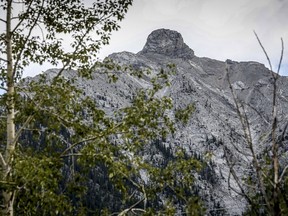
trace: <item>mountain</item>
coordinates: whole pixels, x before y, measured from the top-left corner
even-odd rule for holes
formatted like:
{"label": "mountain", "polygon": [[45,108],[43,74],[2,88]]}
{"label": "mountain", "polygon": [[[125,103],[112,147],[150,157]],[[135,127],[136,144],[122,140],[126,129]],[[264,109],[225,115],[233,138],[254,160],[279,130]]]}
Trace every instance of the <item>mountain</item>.
{"label": "mountain", "polygon": [[[251,61],[245,62],[238,62],[231,60],[221,61],[203,57],[197,57],[194,52],[184,41],[180,33],[167,29],[159,29],[152,32],[148,37],[144,48],[138,53],[123,52],[110,54],[107,58],[121,65],[130,65],[136,69],[149,69],[153,75],[169,64],[175,64],[177,73],[169,75],[170,86],[164,87],[157,96],[168,96],[173,98],[175,108],[182,108],[190,104],[194,104],[196,109],[186,125],[178,124],[176,133],[165,141],[165,145],[175,149],[180,146],[191,152],[201,155],[208,155],[213,164],[204,179],[199,177],[199,186],[202,190],[201,195],[209,201],[210,197],[221,203],[226,210],[227,214],[238,215],[243,211],[247,203],[242,196],[237,195],[230,187],[237,188],[236,182],[230,178],[230,170],[223,150],[229,151],[235,162],[235,167],[240,177],[247,171],[253,162],[251,157],[244,154],[249,153],[247,145],[228,80],[228,75],[238,101],[244,104],[247,117],[256,154],[261,158],[261,151],[269,146],[272,117],[273,79],[272,72],[260,63]],[[106,76],[96,72],[92,74],[93,79],[89,80],[82,78],[76,79],[76,85],[85,91],[85,94],[91,96],[108,113],[120,107],[124,107],[130,104],[134,94],[140,88],[148,88],[152,85],[150,76],[145,76],[138,78],[124,73],[120,75],[119,79],[116,83],[108,84]],[[288,109],[288,78],[273,74],[278,77],[277,86],[277,115],[280,133],[287,120],[286,110]],[[76,71],[67,71],[63,74],[68,77],[75,75]],[[217,215],[217,209],[211,209],[207,203],[210,214]],[[45,72],[52,76],[58,69],[52,69]],[[229,71],[227,76],[227,67]]]}

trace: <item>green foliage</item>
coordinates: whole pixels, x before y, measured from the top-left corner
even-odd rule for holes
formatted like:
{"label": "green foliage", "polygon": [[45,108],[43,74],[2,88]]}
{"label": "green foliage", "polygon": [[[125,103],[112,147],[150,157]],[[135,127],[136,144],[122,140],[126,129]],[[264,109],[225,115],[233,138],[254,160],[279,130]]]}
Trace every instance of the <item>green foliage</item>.
{"label": "green foliage", "polygon": [[186,107],[186,108],[178,110],[175,113],[175,118],[179,121],[185,123],[183,124],[187,124],[189,119],[191,115],[195,110],[195,106],[192,104],[191,104]]}
{"label": "green foliage", "polygon": [[[18,23],[14,26],[11,37],[14,62],[14,69],[15,79],[19,80],[25,67],[33,63],[41,64],[48,62],[56,66],[62,64],[64,69],[69,69],[77,67],[79,73],[83,76],[89,76],[91,67],[95,62],[99,49],[104,45],[109,43],[111,32],[120,29],[118,22],[122,20],[133,0],[114,0],[96,1],[88,7],[84,5],[84,1],[78,0],[52,1],[46,0],[44,1],[24,1],[20,4],[22,8],[18,15]],[[5,33],[2,33],[0,39],[2,46],[0,46],[0,54],[5,55]],[[7,81],[5,64],[1,68],[1,76],[2,86]],[[63,49],[67,45],[62,36],[69,37],[71,50]],[[8,1],[4,1],[0,5],[1,10],[6,13]],[[41,31],[40,37],[36,32]]]}
{"label": "green foliage", "polygon": [[[109,43],[111,32],[119,29],[118,21],[122,20],[132,0],[98,0],[87,8],[81,0],[44,1],[23,1],[21,10],[18,15],[18,21],[11,31],[0,34],[0,55],[13,58],[12,73],[8,73],[8,61],[0,66],[1,87],[11,89],[1,96],[0,109],[1,116],[8,116],[15,107],[16,115],[8,122],[2,117],[0,121],[1,154],[6,158],[1,161],[1,193],[10,196],[16,215],[103,215],[116,212],[126,213],[133,210],[148,215],[162,214],[171,215],[178,211],[186,210],[190,213],[202,211],[201,202],[193,197],[194,173],[200,170],[201,164],[181,150],[172,153],[173,157],[161,165],[147,159],[145,149],[153,147],[153,141],[165,138],[175,131],[174,123],[166,113],[174,108],[170,98],[166,97],[159,98],[157,94],[163,87],[169,85],[169,73],[175,69],[175,65],[169,65],[151,78],[152,88],[144,90],[139,89],[129,107],[124,107],[111,114],[107,114],[97,106],[97,102],[86,96],[76,86],[75,82],[78,78],[91,79],[93,73],[103,73],[107,78],[107,82],[116,82],[120,73],[128,73],[139,78],[150,71],[142,71],[129,66],[120,66],[108,60],[102,63],[95,60],[101,46]],[[61,69],[55,70],[55,74],[44,74],[33,80],[21,80],[23,70],[31,64],[44,64],[46,61],[55,66],[62,65]],[[187,122],[194,107],[190,105],[182,111],[178,110],[175,117],[181,121]],[[9,125],[16,125],[15,138],[12,143],[4,144],[7,137],[5,129]],[[1,2],[0,8],[8,13],[13,12],[12,1]],[[71,38],[70,50],[64,49],[63,35]],[[68,71],[75,74],[68,79],[62,74]],[[12,57],[5,51],[11,45]],[[35,31],[40,30],[42,36],[35,36]],[[6,201],[4,195],[0,200],[6,205]],[[11,20],[5,21],[11,24]]]}
{"label": "green foliage", "polygon": [[13,171],[13,176],[17,177],[13,180],[17,185],[18,194],[16,203],[17,215],[49,215],[68,214],[72,212],[72,206],[70,206],[69,199],[60,192],[59,183],[62,178],[61,169],[62,163],[58,157],[48,157],[45,155],[37,154],[35,157],[32,149],[31,152],[17,156],[15,161],[15,165]]}
{"label": "green foliage", "polygon": [[[252,189],[250,189],[250,193],[248,193],[249,197],[251,200],[251,204],[249,205],[244,213],[244,215],[265,215],[269,214],[269,210],[267,204],[266,204],[262,193],[258,191],[258,192]],[[288,181],[286,176],[279,184],[280,191],[278,199],[279,199],[281,216],[282,215],[287,215],[288,213],[288,198],[287,194],[288,190]],[[272,175],[271,173],[265,176],[265,188],[270,204],[274,208],[273,204],[275,203],[275,198],[273,197],[273,193],[274,189],[272,184],[271,183],[273,179],[272,180]],[[256,177],[252,175],[248,175],[246,178],[246,182],[251,186],[255,188],[257,188],[255,180]],[[271,172],[271,169],[267,169],[267,167],[266,166],[267,172],[267,173]],[[263,170],[265,170],[265,167],[263,166]]]}
{"label": "green foliage", "polygon": [[[54,206],[55,211],[64,214],[86,214],[90,211],[98,212],[99,215],[106,205],[94,206],[86,206],[90,201],[85,198],[89,190],[89,182],[91,170],[98,170],[103,174],[93,174],[93,178],[103,179],[101,184],[111,187],[111,194],[115,194],[116,202],[121,203],[111,208],[111,204],[106,206],[112,212],[127,208],[135,202],[140,202],[145,195],[146,208],[143,203],[144,199],[139,205],[143,208],[151,209],[155,212],[167,211],[170,207],[165,204],[161,207],[152,203],[157,203],[162,195],[175,203],[178,199],[182,199],[182,205],[186,207],[189,203],[187,197],[193,197],[193,175],[202,166],[194,158],[190,158],[181,151],[170,160],[166,165],[158,167],[154,162],[147,161],[142,152],[148,146],[153,146],[153,140],[162,139],[175,130],[171,119],[166,115],[166,111],[173,108],[171,99],[166,97],[161,98],[155,97],[159,89],[152,88],[148,91],[140,90],[133,100],[131,106],[116,110],[113,117],[106,115],[104,111],[98,108],[92,99],[82,94],[73,84],[73,80],[67,80],[61,77],[52,81],[43,76],[39,80],[30,82],[28,86],[24,81],[18,88],[20,92],[17,97],[17,109],[21,113],[15,120],[17,127],[22,128],[14,164],[14,171],[11,179],[20,189],[17,194],[16,204],[19,208],[19,214],[44,215]],[[143,173],[147,174],[149,181],[144,183],[142,178]],[[157,78],[154,83],[163,82],[162,78]],[[29,122],[25,121],[31,116],[33,117]]]}

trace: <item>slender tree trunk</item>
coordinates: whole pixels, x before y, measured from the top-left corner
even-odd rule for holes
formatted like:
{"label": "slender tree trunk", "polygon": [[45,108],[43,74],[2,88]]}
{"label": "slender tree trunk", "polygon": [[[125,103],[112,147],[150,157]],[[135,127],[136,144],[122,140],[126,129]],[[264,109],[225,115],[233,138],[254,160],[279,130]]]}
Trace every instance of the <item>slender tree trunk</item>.
{"label": "slender tree trunk", "polygon": [[280,201],[280,192],[279,187],[280,186],[276,185],[273,192],[273,205],[274,203],[273,210],[273,216],[281,216]]}
{"label": "slender tree trunk", "polygon": [[[11,169],[11,163],[13,159],[13,155],[15,148],[15,124],[14,120],[15,116],[15,98],[14,93],[15,95],[13,68],[12,45],[11,19],[12,13],[12,0],[8,0],[7,2],[6,31],[6,37],[7,71],[7,90],[8,88],[7,95],[7,141],[4,159],[6,163],[2,172],[2,176],[3,180],[9,182],[9,176]],[[4,203],[4,210],[3,215],[13,216],[14,212],[13,206],[14,198],[14,191],[8,187],[8,189],[4,190],[2,194]]]}
{"label": "slender tree trunk", "polygon": [[279,167],[278,150],[278,145],[275,139],[273,146],[273,157],[274,179],[273,196],[273,215],[275,216],[279,216],[281,215],[280,200],[280,191],[279,174]]}
{"label": "slender tree trunk", "polygon": [[276,75],[271,72],[274,80],[273,85],[273,91],[272,118],[273,116],[272,123],[272,140],[273,166],[274,178],[273,183],[274,181],[273,190],[273,215],[275,216],[279,216],[281,215],[280,202],[280,190],[279,185],[280,187],[279,180],[279,163],[278,146],[276,130],[277,128],[277,116],[276,118],[277,112],[276,100],[277,98],[277,84],[278,74]]}

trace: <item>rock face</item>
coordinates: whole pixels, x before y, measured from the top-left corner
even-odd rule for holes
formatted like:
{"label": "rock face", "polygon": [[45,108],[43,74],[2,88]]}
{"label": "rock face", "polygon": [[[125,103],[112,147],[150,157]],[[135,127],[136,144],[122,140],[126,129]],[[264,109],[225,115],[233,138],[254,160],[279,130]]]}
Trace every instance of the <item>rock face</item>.
{"label": "rock face", "polygon": [[142,51],[139,52],[139,54],[154,53],[155,53],[168,56],[174,58],[180,58],[189,59],[193,58],[194,54],[194,51],[187,46],[184,42],[182,37],[181,34],[176,31],[174,31],[166,29],[159,29],[154,31],[148,36],[148,37],[147,41]]}
{"label": "rock face", "polygon": [[[115,53],[108,57],[119,63],[133,66],[138,69],[148,69],[155,73],[168,64],[172,63],[176,65],[177,73],[169,77],[171,85],[162,89],[158,96],[168,96],[172,98],[176,108],[183,107],[191,103],[195,104],[196,110],[186,126],[178,125],[178,130],[175,135],[166,141],[166,145],[176,148],[180,145],[189,151],[204,155],[210,153],[213,163],[213,169],[216,174],[213,183],[202,179],[199,183],[202,189],[203,196],[212,197],[220,203],[227,209],[227,215],[239,215],[245,207],[245,202],[228,188],[229,169],[223,154],[223,148],[228,148],[242,166],[236,167],[240,177],[245,171],[245,166],[249,167],[252,163],[251,157],[244,157],[235,150],[235,146],[240,150],[247,151],[247,147],[231,92],[228,85],[226,67],[229,67],[230,80],[236,94],[241,102],[247,105],[247,116],[249,120],[256,153],[266,147],[262,139],[264,134],[270,131],[271,126],[272,94],[273,85],[270,71],[262,64],[255,62],[237,62],[230,60],[224,62],[207,58],[198,58],[194,53],[184,42],[180,33],[165,29],[154,30],[149,36],[143,50],[136,54],[127,52]],[[117,83],[110,85],[104,75],[95,73],[93,75],[94,80],[78,79],[76,85],[81,88],[108,112],[116,108],[126,106],[131,102],[135,89],[152,87],[149,77],[136,78],[125,74],[121,75]],[[280,77],[278,84],[279,97],[277,98],[278,110],[278,118],[280,127],[287,121],[288,99],[288,77]],[[74,76],[75,72],[67,71],[65,76]],[[231,181],[232,186],[237,187]]]}

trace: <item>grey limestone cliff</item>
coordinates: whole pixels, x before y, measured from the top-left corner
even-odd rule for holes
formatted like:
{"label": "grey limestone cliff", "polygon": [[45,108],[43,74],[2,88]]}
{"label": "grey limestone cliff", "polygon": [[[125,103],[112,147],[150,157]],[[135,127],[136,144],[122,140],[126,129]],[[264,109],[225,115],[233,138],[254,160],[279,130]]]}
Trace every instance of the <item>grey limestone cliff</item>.
{"label": "grey limestone cliff", "polygon": [[[236,109],[228,83],[226,67],[229,67],[230,80],[236,94],[241,102],[247,106],[247,115],[250,121],[253,139],[256,151],[265,148],[266,142],[260,140],[264,133],[268,133],[271,125],[272,78],[271,73],[263,64],[256,62],[238,62],[229,60],[225,62],[203,57],[197,57],[192,49],[185,44],[180,33],[166,29],[161,29],[151,32],[143,49],[136,54],[127,52],[115,53],[107,57],[119,63],[129,65],[142,69],[147,68],[155,73],[168,64],[172,63],[176,65],[176,73],[169,77],[171,85],[162,89],[159,95],[172,97],[176,108],[183,107],[191,103],[195,104],[196,110],[186,126],[178,125],[178,130],[174,137],[170,137],[166,142],[174,148],[181,146],[190,151],[212,155],[212,159],[215,164],[214,168],[218,184],[213,185],[208,182],[200,183],[206,192],[225,205],[229,214],[241,214],[245,206],[245,201],[236,194],[230,191],[228,184],[229,169],[223,156],[223,147],[235,152],[235,157],[241,165],[237,168],[240,174],[252,163],[252,159],[248,157],[243,157],[234,150],[235,146],[244,151],[246,146]],[[148,88],[152,85],[148,77],[137,78],[126,74],[121,75],[118,81],[114,84],[107,84],[107,78],[95,72],[92,80],[78,79],[77,85],[100,104],[108,111],[129,104],[134,93],[139,88]],[[287,122],[288,96],[288,78],[280,77],[278,84],[278,117],[280,126]],[[74,72],[66,72],[66,76],[72,76]],[[232,186],[236,187],[235,183],[231,182]]]}

